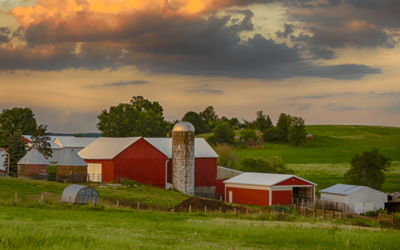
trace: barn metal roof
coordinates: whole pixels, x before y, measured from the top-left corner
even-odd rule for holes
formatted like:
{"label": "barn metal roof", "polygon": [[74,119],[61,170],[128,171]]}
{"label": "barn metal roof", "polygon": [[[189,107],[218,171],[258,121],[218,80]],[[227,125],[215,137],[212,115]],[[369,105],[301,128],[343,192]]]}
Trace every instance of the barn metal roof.
{"label": "barn metal roof", "polygon": [[[204,138],[195,138],[195,158],[218,158],[219,156],[207,142]],[[172,138],[143,138],[169,158],[172,158]]]}
{"label": "barn metal roof", "polygon": [[89,165],[74,151],[72,150],[56,164],[58,165],[56,166],[82,166],[84,167]]}
{"label": "barn metal roof", "polygon": [[64,148],[66,147],[75,148],[84,148],[88,146],[90,144],[98,139],[99,138],[84,137],[64,136],[56,136],[52,142]]}
{"label": "barn metal roof", "polygon": [[32,149],[16,164],[22,164],[39,165],[50,165],[50,162],[36,149]]}
{"label": "barn metal roof", "polygon": [[124,150],[137,141],[142,137],[132,137],[118,138],[104,137],[100,137],[92,143],[79,152],[78,155],[83,159],[112,159]]}
{"label": "barn metal roof", "polygon": [[293,177],[295,177],[311,184],[317,186],[317,184],[301,178],[295,175],[280,174],[262,173],[247,172],[240,175],[234,177],[223,182],[223,183],[230,184],[240,184],[255,185],[268,186],[272,186],[281,182],[289,179]]}
{"label": "barn metal roof", "polygon": [[[55,136],[48,136],[50,137],[50,141],[51,149],[59,149],[63,148],[58,145],[54,143],[53,142],[54,138],[55,140]],[[23,137],[27,139],[27,140],[32,142],[32,140],[31,135],[23,135]],[[29,143],[27,144],[32,144],[30,143]]]}
{"label": "barn metal roof", "polygon": [[326,193],[344,195],[348,195],[352,193],[356,192],[365,188],[369,188],[370,187],[362,186],[351,185],[341,184],[337,184],[335,185],[330,187],[319,191],[321,192],[319,193]]}

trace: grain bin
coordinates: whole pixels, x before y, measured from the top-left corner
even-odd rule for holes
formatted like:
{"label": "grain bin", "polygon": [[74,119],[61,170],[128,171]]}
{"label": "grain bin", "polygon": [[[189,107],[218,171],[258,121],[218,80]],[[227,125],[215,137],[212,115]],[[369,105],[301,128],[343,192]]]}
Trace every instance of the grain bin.
{"label": "grain bin", "polygon": [[194,166],[195,160],[195,128],[191,123],[187,122],[178,122],[174,127],[172,133],[172,166],[173,179],[172,177],[173,186],[179,191],[188,195],[194,196],[195,190]]}

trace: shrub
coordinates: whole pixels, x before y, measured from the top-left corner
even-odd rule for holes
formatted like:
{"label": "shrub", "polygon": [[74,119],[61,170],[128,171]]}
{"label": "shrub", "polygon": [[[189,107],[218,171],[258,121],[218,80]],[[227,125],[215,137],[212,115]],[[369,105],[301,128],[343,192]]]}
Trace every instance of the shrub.
{"label": "shrub", "polygon": [[219,156],[217,164],[220,166],[228,168],[233,168],[235,165],[238,159],[238,158],[233,152],[233,147],[227,144],[218,144],[216,148],[215,149],[216,152]]}
{"label": "shrub", "polygon": [[143,184],[137,181],[133,180],[124,180],[122,183],[123,186],[132,187],[142,186]]}

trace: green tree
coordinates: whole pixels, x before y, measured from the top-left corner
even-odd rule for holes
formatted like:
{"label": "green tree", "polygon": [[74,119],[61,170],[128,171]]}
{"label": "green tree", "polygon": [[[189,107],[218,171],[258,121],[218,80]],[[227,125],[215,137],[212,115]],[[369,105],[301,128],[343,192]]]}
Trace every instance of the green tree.
{"label": "green tree", "polygon": [[47,130],[47,125],[39,125],[37,129],[33,134],[31,138],[32,138],[32,147],[36,149],[47,159],[51,158],[52,156],[53,150],[52,152],[50,141],[51,139],[46,132]]}
{"label": "green tree", "polygon": [[279,135],[278,131],[276,127],[273,127],[266,130],[263,135],[263,140],[266,142],[275,142],[279,141]]}
{"label": "green tree", "polygon": [[244,172],[252,172],[267,173],[271,173],[272,171],[270,164],[264,159],[257,157],[258,158],[250,157],[244,157],[240,162],[240,170]]}
{"label": "green tree", "polygon": [[205,130],[205,132],[209,133],[213,131],[213,130],[218,124],[218,116],[214,108],[215,107],[209,106],[199,113],[199,115],[203,123],[203,126]]}
{"label": "green tree", "polygon": [[388,157],[386,157],[379,152],[377,148],[375,148],[370,151],[363,151],[360,155],[356,154],[350,161],[351,167],[344,175],[344,179],[346,183],[356,185],[367,186],[379,190],[383,184],[385,180],[385,172],[389,171],[391,164],[391,159]]}
{"label": "green tree", "polygon": [[204,128],[203,120],[201,118],[199,114],[193,111],[189,111],[183,116],[182,121],[190,122],[195,128],[195,134],[202,134],[206,132]]}
{"label": "green tree", "polygon": [[238,158],[233,152],[233,148],[231,145],[225,144],[218,144],[215,149],[216,152],[219,156],[217,163],[220,166],[228,168],[234,168]]}
{"label": "green tree", "polygon": [[272,172],[272,173],[287,174],[294,174],[294,171],[291,169],[287,168],[286,164],[284,164],[284,163],[280,157],[276,156],[275,156],[267,159],[267,161],[270,165]]}
{"label": "green tree", "polygon": [[0,115],[0,148],[9,148],[8,141],[9,138],[14,135],[14,132],[19,131],[24,135],[30,135],[36,131],[37,123],[34,114],[30,108],[14,108],[10,109],[3,109]]}
{"label": "green tree", "polygon": [[215,127],[213,135],[208,138],[208,141],[212,144],[216,145],[219,144],[223,144],[225,143],[230,145],[234,144],[235,140],[235,135],[234,130],[230,127],[229,123],[225,122]]}
{"label": "green tree", "polygon": [[258,138],[257,134],[255,130],[247,129],[245,129],[240,131],[240,140],[242,140],[246,142],[249,142],[251,140],[256,141]]}
{"label": "green tree", "polygon": [[158,102],[151,102],[145,99],[141,96],[134,96],[129,104],[123,103],[116,106],[110,107],[109,111],[103,110],[98,116],[99,122],[97,123],[97,127],[102,133],[102,137],[127,137],[136,136],[159,137],[166,136],[168,132],[169,126],[168,122],[165,121],[163,114],[163,110],[161,106]]}
{"label": "green tree", "polygon": [[267,115],[263,114],[263,111],[257,111],[256,116],[257,117],[256,119],[257,129],[261,131],[261,132],[265,132],[265,131],[273,126],[272,122],[269,116],[270,115]]}
{"label": "green tree", "polygon": [[290,144],[296,146],[304,144],[307,140],[307,135],[305,127],[305,120],[300,117],[291,117],[291,125],[289,128],[289,132],[288,139]]}
{"label": "green tree", "polygon": [[289,141],[288,137],[289,133],[289,128],[291,125],[291,116],[284,113],[281,113],[278,120],[276,127],[277,135],[277,139],[282,142],[287,142]]}
{"label": "green tree", "polygon": [[9,139],[7,143],[9,145],[4,165],[6,168],[8,164],[8,153],[10,157],[10,170],[9,168],[10,173],[17,173],[18,169],[17,162],[25,156],[26,152],[26,144],[23,139],[22,137],[22,133],[18,131],[17,131],[13,133],[13,134]]}

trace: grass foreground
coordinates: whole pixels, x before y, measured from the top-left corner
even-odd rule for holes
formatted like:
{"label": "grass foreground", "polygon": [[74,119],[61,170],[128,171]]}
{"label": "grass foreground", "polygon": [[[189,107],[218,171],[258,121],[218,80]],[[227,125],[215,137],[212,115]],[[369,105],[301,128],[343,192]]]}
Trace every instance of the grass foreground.
{"label": "grass foreground", "polygon": [[397,249],[400,231],[376,228],[364,228],[340,225],[334,221],[327,223],[321,223],[317,221],[305,223],[298,223],[270,220],[266,216],[264,221],[256,221],[224,219],[209,217],[197,213],[189,214],[142,212],[131,210],[113,210],[99,211],[92,209],[57,210],[48,209],[0,206],[0,249],[148,249],[296,249]]}

